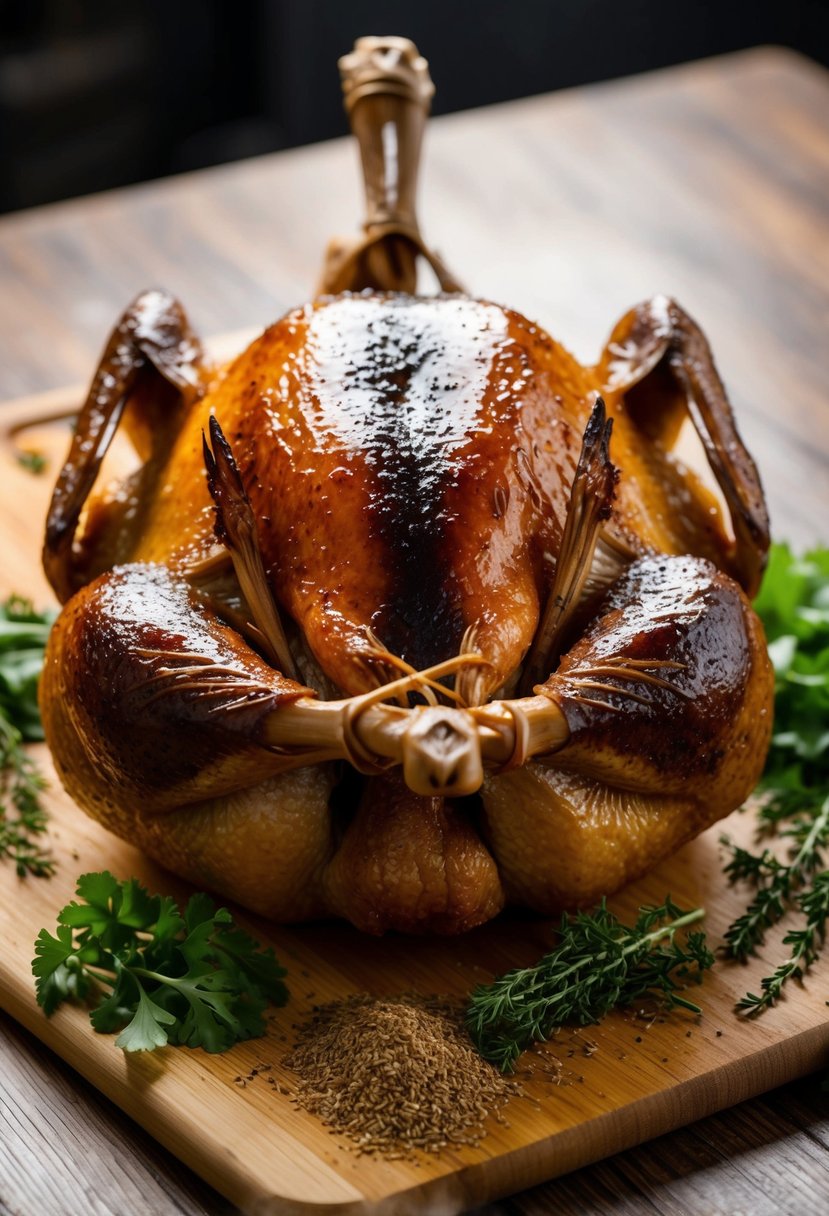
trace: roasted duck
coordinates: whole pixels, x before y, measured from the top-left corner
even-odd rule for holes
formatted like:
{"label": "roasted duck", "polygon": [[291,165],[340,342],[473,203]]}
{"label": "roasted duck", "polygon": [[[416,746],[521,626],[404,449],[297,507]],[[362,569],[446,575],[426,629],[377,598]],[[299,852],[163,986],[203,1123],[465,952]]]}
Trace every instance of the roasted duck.
{"label": "roasted duck", "polygon": [[[336,915],[365,930],[458,933],[485,921],[510,900],[547,913],[610,894],[744,801],[760,775],[771,728],[772,676],[761,627],[748,601],[758,587],[768,546],[768,519],[756,469],[739,436],[703,333],[674,301],[657,296],[621,319],[595,366],[584,368],[538,326],[511,310],[466,295],[420,235],[414,208],[417,161],[431,90],[426,64],[405,39],[366,39],[341,63],[349,113],[361,150],[368,209],[363,237],[330,247],[319,294],[269,328],[227,367],[209,367],[180,305],[162,291],[146,291],[125,311],[106,346],[53,494],[44,547],[45,569],[64,607],[51,635],[41,690],[43,722],[62,782],[88,813],[178,873],[281,922]],[[114,485],[98,473],[117,427],[129,434],[139,461],[133,476]],[[710,489],[672,451],[685,423],[696,431],[713,474]],[[430,263],[442,290],[433,298],[414,294],[419,259]]]}

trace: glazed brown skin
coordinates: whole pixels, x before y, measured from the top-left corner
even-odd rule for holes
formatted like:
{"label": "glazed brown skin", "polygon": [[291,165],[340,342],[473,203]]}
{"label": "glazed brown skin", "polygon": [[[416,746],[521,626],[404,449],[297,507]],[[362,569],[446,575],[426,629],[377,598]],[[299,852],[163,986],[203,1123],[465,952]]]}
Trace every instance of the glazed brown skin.
{"label": "glazed brown skin", "polygon": [[[227,368],[207,368],[180,304],[161,290],[145,292],[126,310],[109,340],[56,486],[46,531],[44,566],[64,608],[50,636],[41,686],[42,721],[62,782],[89,813],[183,876],[281,922],[335,914],[368,931],[460,933],[494,916],[508,899],[547,913],[607,896],[743,801],[761,772],[770,734],[773,678],[760,625],[747,600],[758,588],[768,546],[768,522],[759,477],[739,435],[703,333],[674,300],[654,296],[619,320],[595,367],[583,367],[537,326],[509,309],[468,297],[420,235],[415,208],[417,159],[432,87],[425,62],[410,42],[363,38],[341,63],[347,107],[363,162],[368,218],[359,237],[330,244],[318,298],[274,324]],[[684,423],[695,429],[726,506],[728,530],[716,499],[671,451]],[[131,436],[141,466],[127,482],[108,487],[96,477],[118,424]],[[414,294],[419,257],[428,261],[445,295],[427,299]]]}
{"label": "glazed brown skin", "polygon": [[[259,536],[274,595],[296,622],[329,680],[346,695],[366,690],[365,670],[352,660],[364,652],[367,626],[393,652],[420,668],[457,652],[466,627],[479,625],[478,647],[493,665],[492,689],[507,681],[531,643],[554,555],[558,550],[570,486],[589,409],[601,384],[543,331],[511,311],[461,297],[418,299],[373,294],[319,301],[279,321],[228,368],[184,425],[131,558],[178,563],[205,552],[213,542],[213,510],[202,472],[201,436],[212,411],[229,437],[261,529]],[[630,551],[686,552],[689,532],[704,555],[725,547],[723,527],[710,496],[661,453],[648,452],[616,397],[606,396],[609,412],[615,417],[614,458],[625,469],[610,529]]]}
{"label": "glazed brown skin", "polygon": [[[752,720],[757,714],[764,720],[759,739],[767,738],[771,715],[764,713],[767,679],[761,680],[759,703],[749,696],[739,705],[734,688],[752,689],[755,666],[765,675],[761,631],[755,616],[730,579],[705,561],[656,556],[636,561],[608,593],[596,616],[542,688],[562,706],[571,735],[565,752],[559,758],[565,768],[586,770],[622,789],[689,795],[702,794],[739,802],[754,788],[758,731]],[[636,734],[629,729],[632,701],[636,700]],[[735,787],[711,786],[714,773]],[[647,666],[653,659],[669,666]]]}
{"label": "glazed brown skin", "polygon": [[653,556],[636,561],[609,591],[593,619],[543,687],[563,710],[571,734],[566,745],[546,762],[542,758],[505,775],[486,779],[483,792],[485,835],[498,862],[506,897],[552,914],[563,906],[586,905],[649,871],[656,858],[670,854],[716,820],[725,807],[738,807],[754,788],[771,736],[774,681],[760,622],[736,584],[706,561],[692,558]]}
{"label": "glazed brown skin", "polygon": [[[603,542],[627,570],[599,568],[568,648],[540,691],[561,711],[569,738],[549,759],[484,781],[481,828],[450,799],[416,796],[396,777],[367,779],[351,825],[338,827],[327,806],[337,775],[322,763],[312,787],[268,743],[268,725],[281,708],[313,697],[312,689],[283,677],[220,615],[239,600],[193,590],[183,575],[215,549],[215,513],[204,476],[202,433],[214,413],[232,445],[257,522],[258,539],[274,598],[282,608],[315,686],[350,695],[375,687],[373,638],[419,669],[457,654],[466,629],[476,626],[476,648],[489,662],[481,700],[516,680],[550,588],[584,427],[601,382],[535,326],[509,310],[457,296],[427,300],[375,293],[326,299],[286,316],[214,379],[204,399],[190,409],[129,542],[120,503],[111,529],[107,493],[89,507],[96,543],[82,537],[78,552],[106,566],[108,534],[127,563],[87,584],[67,605],[50,642],[42,689],[44,722],[65,785],[92,813],[178,870],[280,920],[335,912],[368,931],[459,932],[492,916],[508,898],[548,911],[608,894],[744,799],[757,779],[769,738],[772,679],[759,625],[740,588],[705,557],[734,560],[711,496],[662,449],[644,441],[622,394],[607,394],[614,457],[622,469]],[[296,863],[267,873],[242,859],[273,855],[274,840]],[[240,860],[235,869],[217,855],[216,841],[234,839]],[[307,827],[291,810],[300,798],[307,808]],[[606,664],[628,660],[631,670],[613,673]],[[614,584],[601,604],[596,588]]]}
{"label": "glazed brown skin", "polygon": [[[191,802],[207,790],[215,796],[267,775],[274,762],[259,737],[261,725],[270,712],[312,692],[275,672],[200,600],[196,594],[161,565],[135,565],[96,579],[71,600],[60,619],[63,643],[74,656],[73,671],[63,671],[64,685],[50,694],[71,707],[74,727],[84,738],[95,740],[94,759],[103,780],[132,811],[148,804],[159,811]],[[192,678],[181,688],[174,676],[158,678],[179,655],[197,655],[199,666],[196,695]],[[180,674],[192,674],[194,659],[179,661]]]}

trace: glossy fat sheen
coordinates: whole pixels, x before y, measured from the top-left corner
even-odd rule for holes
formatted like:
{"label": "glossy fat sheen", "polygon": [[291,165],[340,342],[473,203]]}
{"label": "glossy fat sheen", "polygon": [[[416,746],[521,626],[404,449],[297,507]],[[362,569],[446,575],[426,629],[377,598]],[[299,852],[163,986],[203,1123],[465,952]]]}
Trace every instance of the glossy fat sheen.
{"label": "glossy fat sheen", "polygon": [[487,779],[484,786],[485,830],[508,896],[546,913],[592,902],[635,879],[721,817],[724,808],[737,808],[754,789],[771,734],[774,679],[759,621],[737,585],[704,560],[656,556],[636,562],[607,595],[596,616],[542,689],[563,708],[572,735],[551,766],[532,762],[511,773]]}
{"label": "glossy fat sheen", "polygon": [[[713,499],[635,424],[624,395],[604,392],[614,424],[610,456],[622,473],[605,538],[635,560],[600,605],[592,585],[588,619],[574,620],[563,658],[542,689],[565,715],[571,736],[550,764],[533,763],[485,781],[480,802],[415,796],[397,773],[365,779],[356,807],[330,797],[339,772],[326,762],[284,773],[281,758],[262,745],[265,722],[310,691],[275,672],[183,579],[183,568],[215,551],[214,512],[204,477],[202,435],[215,412],[241,469],[274,595],[335,687],[352,694],[372,686],[371,669],[363,663],[371,636],[418,667],[456,654],[469,625],[493,669],[488,694],[511,677],[532,641],[557,557],[584,426],[602,381],[536,327],[510,311],[459,296],[431,299],[368,294],[323,300],[287,315],[215,378],[204,400],[192,406],[150,495],[128,485],[89,502],[80,550],[102,574],[70,599],[52,633],[40,688],[44,726],[63,783],[91,815],[188,878],[281,921],[335,913],[369,932],[461,932],[492,917],[508,898],[547,912],[610,894],[742,801],[759,775],[770,732],[773,680],[759,623],[739,587],[716,568],[731,558]],[[125,421],[142,431],[141,398],[133,399]]]}
{"label": "glossy fat sheen", "polygon": [[[703,796],[720,804],[739,805],[757,783],[757,756],[765,757],[771,732],[773,676],[760,623],[737,585],[707,562],[691,558],[652,557],[638,561],[617,581],[580,639],[574,643],[543,688],[563,708],[571,734],[564,763],[627,790],[657,791],[666,795]],[[651,666],[651,659],[677,667]]]}
{"label": "glossy fat sheen", "polygon": [[[194,414],[176,446],[133,556],[166,561],[204,550],[210,542],[213,516],[202,472],[201,436],[210,412],[215,412],[233,448],[258,520],[259,537],[276,596],[299,626],[326,675],[347,694],[370,687],[357,657],[366,649],[367,627],[390,650],[419,668],[456,654],[467,626],[478,626],[477,646],[493,664],[492,688],[506,681],[531,643],[551,572],[550,555],[556,555],[582,434],[599,382],[541,330],[510,310],[458,296],[423,299],[367,294],[319,301],[279,321],[230,366]],[[668,553],[687,549],[685,529],[695,524],[704,552],[722,532],[710,499],[663,455],[646,452],[617,402],[614,459],[625,469],[612,528],[633,549],[649,543]]]}
{"label": "glossy fat sheen", "polygon": [[629,791],[587,777],[532,761],[511,773],[487,779],[483,793],[485,834],[498,861],[499,872],[508,899],[547,914],[579,906],[589,906],[647,872],[658,859],[669,855],[719,817],[719,807],[687,797]]}
{"label": "glossy fat sheen", "polygon": [[[84,588],[68,603],[52,630],[46,652],[39,696],[47,739],[68,741],[76,731],[76,745],[51,746],[63,779],[79,802],[88,803],[92,792],[108,815],[173,808],[207,795],[228,792],[267,775],[273,761],[258,743],[259,725],[272,710],[311,691],[279,675],[242,642],[238,634],[215,617],[185,583],[161,566],[133,566],[104,575]],[[91,769],[95,775],[88,789],[83,788]]]}

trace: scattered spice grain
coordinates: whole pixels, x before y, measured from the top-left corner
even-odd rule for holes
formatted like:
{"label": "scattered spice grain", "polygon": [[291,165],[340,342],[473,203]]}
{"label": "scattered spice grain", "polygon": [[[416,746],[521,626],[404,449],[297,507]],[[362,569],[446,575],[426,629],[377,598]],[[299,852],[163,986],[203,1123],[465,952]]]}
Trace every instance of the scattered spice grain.
{"label": "scattered spice grain", "polygon": [[293,1101],[322,1120],[331,1130],[348,1138],[359,1153],[379,1154],[389,1159],[411,1157],[416,1150],[436,1152],[450,1145],[476,1145],[485,1135],[485,1121],[514,1095],[524,1093],[519,1083],[505,1077],[479,1055],[465,1030],[463,1003],[408,995],[392,998],[357,996],[318,1007],[307,1022],[298,1029],[296,1044],[283,1063],[299,1077]]}

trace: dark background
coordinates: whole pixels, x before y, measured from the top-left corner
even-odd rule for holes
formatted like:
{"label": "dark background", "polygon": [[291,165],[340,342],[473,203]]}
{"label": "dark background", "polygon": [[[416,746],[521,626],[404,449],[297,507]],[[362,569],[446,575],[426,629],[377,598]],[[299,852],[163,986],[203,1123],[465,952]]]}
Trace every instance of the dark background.
{"label": "dark background", "polygon": [[0,210],[14,209],[335,136],[345,131],[335,60],[363,33],[400,34],[412,37],[429,60],[438,89],[433,112],[440,113],[638,72],[763,43],[789,45],[829,65],[829,0],[688,0],[513,0],[512,4],[477,0],[95,0],[0,0]]}

